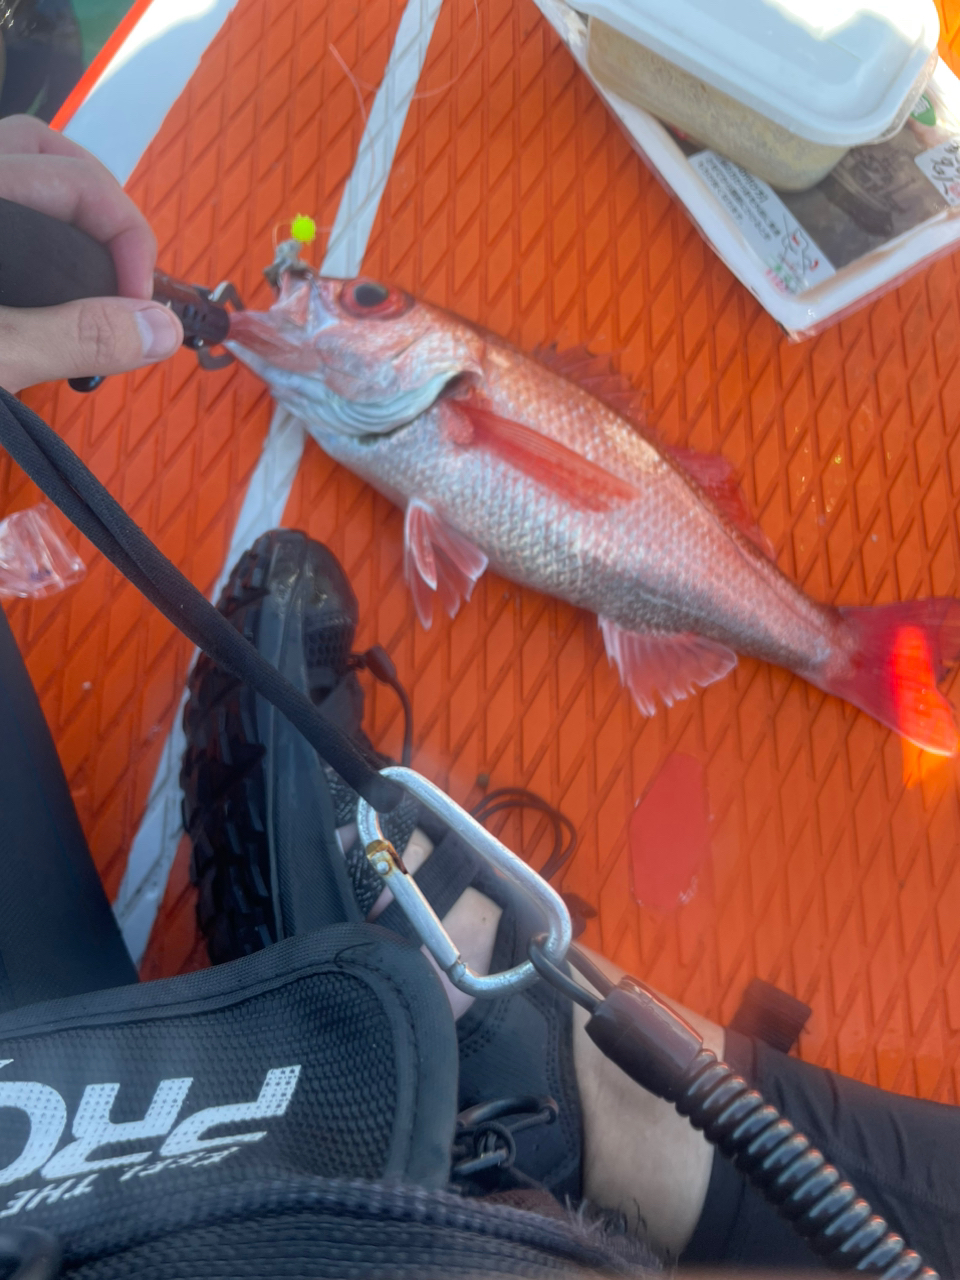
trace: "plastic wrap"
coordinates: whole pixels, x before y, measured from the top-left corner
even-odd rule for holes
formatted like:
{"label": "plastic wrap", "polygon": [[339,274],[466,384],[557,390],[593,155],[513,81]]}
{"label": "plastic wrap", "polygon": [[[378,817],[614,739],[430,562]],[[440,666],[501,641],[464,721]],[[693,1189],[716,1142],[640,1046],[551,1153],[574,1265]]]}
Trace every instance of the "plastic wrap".
{"label": "plastic wrap", "polygon": [[12,514],[0,521],[0,597],[41,598],[57,593],[83,578],[86,572],[85,563],[54,527],[47,505],[42,504]]}

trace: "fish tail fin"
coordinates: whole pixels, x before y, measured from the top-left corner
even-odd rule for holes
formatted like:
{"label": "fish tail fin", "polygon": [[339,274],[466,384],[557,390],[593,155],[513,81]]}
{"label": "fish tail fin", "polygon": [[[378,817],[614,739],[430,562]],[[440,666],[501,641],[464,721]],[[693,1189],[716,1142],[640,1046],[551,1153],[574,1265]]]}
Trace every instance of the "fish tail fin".
{"label": "fish tail fin", "polygon": [[937,686],[960,657],[960,600],[935,598],[925,600],[862,608],[842,608],[838,611],[851,634],[856,648],[840,673],[831,670],[808,678],[825,691],[849,701],[924,750],[951,757],[960,751],[960,736],[952,708]]}

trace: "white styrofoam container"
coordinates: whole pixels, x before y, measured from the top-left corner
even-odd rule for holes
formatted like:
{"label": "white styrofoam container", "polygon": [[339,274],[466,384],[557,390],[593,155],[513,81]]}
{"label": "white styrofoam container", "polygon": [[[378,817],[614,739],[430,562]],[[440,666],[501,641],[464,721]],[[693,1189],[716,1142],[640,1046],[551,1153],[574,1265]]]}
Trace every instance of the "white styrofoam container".
{"label": "white styrofoam container", "polygon": [[940,20],[933,0],[714,0],[577,0],[576,8],[590,16],[588,59],[601,82],[774,184],[802,188],[819,180],[851,146],[874,141],[899,129],[935,66]]}

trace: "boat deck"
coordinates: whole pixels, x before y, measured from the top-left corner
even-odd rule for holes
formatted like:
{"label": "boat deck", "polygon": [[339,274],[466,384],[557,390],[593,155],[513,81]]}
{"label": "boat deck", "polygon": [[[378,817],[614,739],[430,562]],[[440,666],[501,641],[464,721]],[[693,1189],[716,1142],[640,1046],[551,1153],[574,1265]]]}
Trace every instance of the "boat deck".
{"label": "boat deck", "polygon": [[[960,1103],[960,799],[958,763],[924,756],[870,719],[782,671],[744,659],[731,677],[648,721],[638,714],[608,664],[594,619],[488,574],[459,616],[422,631],[402,578],[402,515],[307,442],[282,519],[328,543],[344,564],[361,601],[360,645],[384,644],[414,700],[417,767],[469,806],[484,794],[479,783],[529,786],[571,816],[581,843],[561,882],[597,909],[584,939],[657,987],[715,1018],[730,1017],[750,977],[763,977],[810,1003],[814,1013],[799,1046],[803,1057],[902,1092]],[[935,263],[899,288],[808,342],[791,344],[716,257],[630,146],[531,0],[409,0],[422,32],[436,22],[363,257],[364,273],[389,280],[500,332],[527,351],[545,342],[609,352],[642,393],[649,421],[668,441],[725,454],[741,473],[744,491],[784,570],[819,600],[859,605],[960,592],[960,301],[957,254]],[[361,214],[377,196],[374,160],[367,193],[355,162],[385,74],[397,71],[401,0],[239,0],[128,183],[156,230],[163,270],[204,284],[232,278],[249,306],[269,304],[261,269],[271,260],[274,226],[307,211],[329,230],[350,177]],[[110,894],[118,893],[136,837],[141,857],[170,815],[172,774],[162,766],[192,653],[189,644],[86,544],[89,575],[83,585],[44,603],[17,603],[8,611],[51,724],[84,827]],[[87,398],[58,385],[29,396],[173,561],[208,593],[223,570],[240,510],[267,438],[272,406],[264,387],[241,367],[204,373],[186,350],[162,367],[110,380]],[[632,810],[670,758],[679,754],[700,762],[710,811],[709,848],[685,901],[655,908],[635,902],[628,831]],[[145,976],[167,975],[202,963],[182,845],[142,964]],[[402,719],[393,693],[370,687],[371,736],[385,750],[398,752]],[[545,825],[512,816],[502,830],[535,863],[546,855]],[[8,512],[37,496],[6,458],[0,461],[0,509]],[[943,0],[944,55],[960,68],[960,1]]]}

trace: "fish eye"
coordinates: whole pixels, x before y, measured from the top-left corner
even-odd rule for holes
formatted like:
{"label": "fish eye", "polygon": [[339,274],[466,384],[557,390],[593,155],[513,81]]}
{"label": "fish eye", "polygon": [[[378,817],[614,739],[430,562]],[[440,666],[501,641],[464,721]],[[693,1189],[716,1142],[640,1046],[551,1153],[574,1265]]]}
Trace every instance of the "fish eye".
{"label": "fish eye", "polygon": [[341,291],[339,300],[342,308],[350,315],[359,318],[391,319],[404,313],[413,305],[413,301],[409,296],[401,291],[370,280],[361,280],[353,282],[348,282]]}
{"label": "fish eye", "polygon": [[389,296],[389,290],[382,285],[370,282],[364,282],[357,285],[353,292],[353,299],[357,306],[365,309],[384,304]]}

